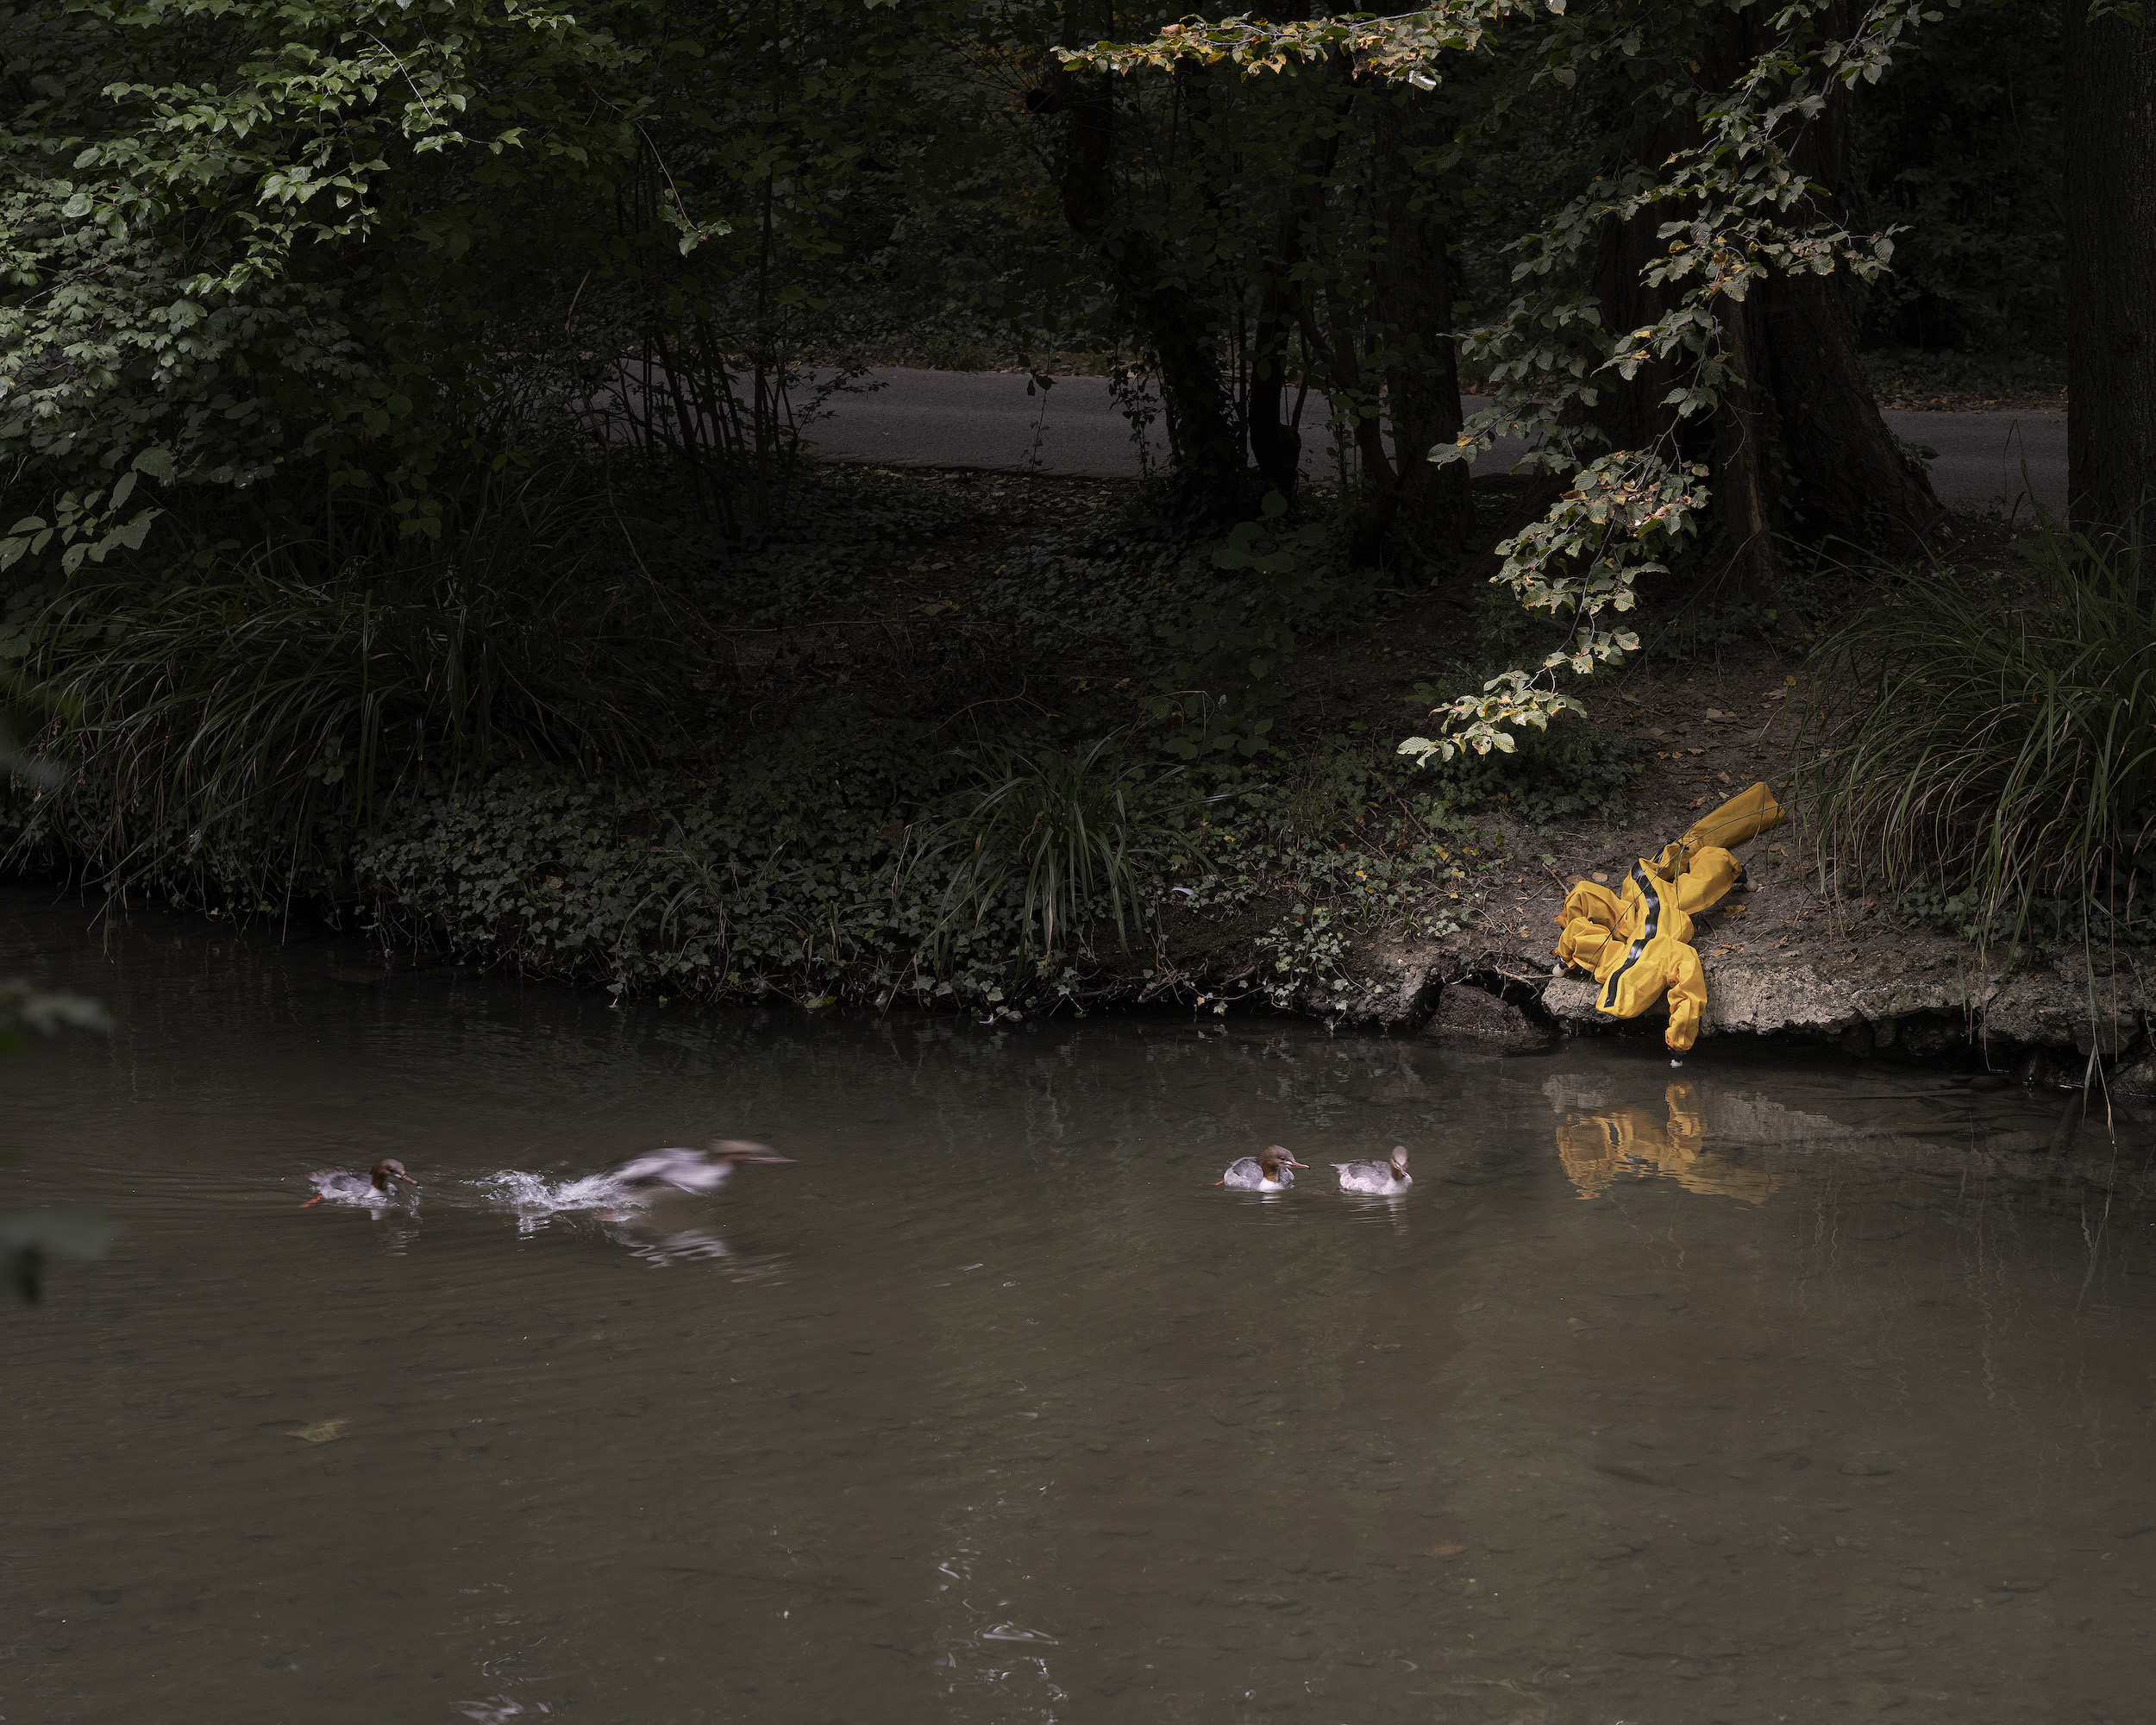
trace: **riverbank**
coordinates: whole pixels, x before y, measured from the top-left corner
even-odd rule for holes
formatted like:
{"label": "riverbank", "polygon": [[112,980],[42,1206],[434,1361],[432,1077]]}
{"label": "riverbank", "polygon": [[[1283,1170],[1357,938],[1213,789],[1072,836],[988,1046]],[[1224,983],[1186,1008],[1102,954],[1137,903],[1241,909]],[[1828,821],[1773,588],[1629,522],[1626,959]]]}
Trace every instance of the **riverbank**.
{"label": "riverbank", "polygon": [[[1661,1036],[1665,1009],[1623,1023],[1596,1012],[1592,980],[1554,972],[1555,912],[1576,880],[1619,881],[1635,857],[1652,856],[1702,812],[1754,781],[1787,790],[1798,762],[1804,667],[1795,643],[1757,628],[1720,635],[1710,618],[1686,651],[1674,640],[1581,689],[1591,709],[1582,728],[1634,755],[1639,771],[1620,809],[1604,819],[1567,815],[1541,825],[1486,806],[1482,814],[1505,862],[1483,874],[1472,912],[1458,930],[1432,939],[1378,935],[1346,946],[1341,975],[1295,993],[1294,1008],[1346,1023],[1502,1047],[1530,1048],[1558,1035]],[[1850,1055],[1972,1063],[2038,1085],[2081,1085],[2093,1054],[2109,1085],[2128,1095],[2156,1098],[2156,954],[2131,947],[2093,953],[2033,945],[2013,957],[1940,931],[1822,870],[1799,808],[1790,823],[1739,849],[1746,877],[1733,896],[1695,921],[1708,994],[1702,1029],[1702,1058],[1723,1038],[1838,1046]],[[1262,952],[1246,931],[1224,940],[1219,925],[1186,913],[1170,918],[1171,949],[1185,956],[1187,981],[1204,990],[1249,987],[1262,972]],[[1994,576],[2010,563],[2013,540],[1993,524],[1965,524],[1957,549],[1976,573]],[[1434,596],[1435,616],[1473,604],[1471,592],[1456,584]]]}
{"label": "riverbank", "polygon": [[[288,868],[282,894],[174,871],[135,886],[253,919],[323,914],[367,931],[392,961],[479,963],[638,999],[754,1001],[814,1010],[917,1003],[999,1019],[1175,1004],[1211,1018],[1282,1009],[1341,1025],[1525,1049],[1563,1033],[1653,1033],[1655,1019],[1614,1027],[1595,1013],[1587,983],[1551,975],[1555,910],[1576,879],[1617,878],[1739,787],[1791,782],[1808,634],[1858,596],[1856,576],[1792,575],[1789,592],[1705,605],[1678,585],[1642,594],[1643,652],[1578,687],[1591,710],[1503,756],[1413,769],[1395,751],[1439,701],[1545,649],[1534,624],[1491,587],[1481,557],[1351,577],[1324,574],[1322,548],[1282,536],[1280,574],[1257,585],[1213,568],[1212,543],[1162,529],[1135,482],[988,474],[831,471],[816,480],[800,530],[692,567],[678,737],[648,770],[611,774],[530,762],[394,798]],[[2017,1071],[2029,1082],[2080,1082],[2094,1048],[2122,1083],[2156,1090],[2156,993],[2140,953],[2113,954],[2099,969],[2031,953],[2012,969],[1824,875],[1799,824],[1745,846],[1746,886],[1699,923],[1708,986],[1702,1059],[1723,1037],[1768,1038]],[[1000,785],[1044,799],[1031,825],[1106,820],[1134,900],[1118,931],[1105,875],[1069,907],[1085,924],[1075,942],[1047,942],[1025,869],[985,881],[972,857],[1022,840],[983,817]],[[84,866],[56,798],[30,792],[8,808],[16,860],[61,872]],[[2003,580],[2015,556],[2008,529],[1970,521],[1945,548],[1973,579]],[[1518,506],[1515,485],[1478,482],[1477,512],[1492,538]]]}

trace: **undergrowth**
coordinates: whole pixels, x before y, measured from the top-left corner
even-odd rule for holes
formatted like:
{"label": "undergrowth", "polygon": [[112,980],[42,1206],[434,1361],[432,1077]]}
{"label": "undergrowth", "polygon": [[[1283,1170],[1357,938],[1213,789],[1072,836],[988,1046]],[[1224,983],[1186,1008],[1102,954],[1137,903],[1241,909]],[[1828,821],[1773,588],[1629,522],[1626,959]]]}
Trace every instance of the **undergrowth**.
{"label": "undergrowth", "polygon": [[[1501,809],[1540,829],[1581,817],[1616,818],[1645,766],[1640,745],[1601,729],[1562,717],[1545,729],[1523,728],[1511,733],[1513,750],[1485,755],[1458,750],[1449,761],[1434,753],[1425,758],[1417,773],[1432,800],[1455,809]],[[1535,637],[1532,619],[1515,626],[1505,612],[1520,611],[1516,605],[1482,608],[1474,642],[1483,656],[1483,667],[1459,663],[1443,681],[1418,684],[1413,693],[1420,706],[1441,710],[1462,694],[1481,693],[1494,665],[1520,662],[1509,656],[1514,647]]]}
{"label": "undergrowth", "polygon": [[[1438,939],[1467,926],[1482,901],[1474,876],[1495,861],[1505,843],[1502,832],[1477,827],[1427,781],[1363,741],[1338,734],[1316,740],[1262,777],[1226,768],[1208,818],[1215,827],[1211,869],[1202,881],[1176,891],[1194,914],[1231,915],[1265,906],[1277,913],[1254,933],[1261,963],[1248,990],[1274,1006],[1339,1002],[1354,985],[1346,963],[1351,942],[1381,934]],[[1225,1013],[1232,996],[1208,997],[1215,1013]]]}
{"label": "undergrowth", "polygon": [[2097,944],[2156,938],[2156,599],[2138,536],[2098,544],[2050,523],[2025,549],[2032,565],[2019,592],[1988,590],[1964,573],[1934,566],[1895,577],[1878,600],[1824,643],[1814,665],[1829,697],[1811,717],[1807,780],[1818,812],[1822,855],[1869,889],[1873,882],[1909,910],[2009,953],[2029,938]]}
{"label": "undergrowth", "polygon": [[698,999],[783,997],[803,1004],[946,1002],[1001,1014],[1090,996],[1099,989],[1095,939],[1104,926],[1150,946],[1163,883],[1192,867],[1202,835],[1184,828],[1184,805],[1108,740],[1065,752],[1043,748],[1028,756],[938,748],[925,722],[862,728],[857,714],[838,713],[691,770],[660,771],[633,787],[535,768],[503,773],[475,790],[434,794],[358,849],[357,873],[383,924],[405,942],[626,993]]}
{"label": "undergrowth", "polygon": [[488,478],[451,502],[440,537],[408,534],[388,507],[347,511],[336,537],[275,540],[210,568],[92,567],[57,591],[17,587],[0,630],[0,662],[35,689],[51,716],[29,744],[56,771],[51,787],[11,806],[10,862],[59,852],[109,886],[284,906],[333,891],[348,839],[382,808],[429,785],[473,783],[509,762],[543,760],[620,772],[656,757],[680,679],[680,638],[658,594],[632,570],[616,524],[597,500],[556,474],[509,484]]}
{"label": "undergrowth", "polygon": [[1470,757],[1418,772],[1369,739],[1271,736],[1284,670],[1310,644],[1369,628],[1401,595],[1344,570],[1334,530],[1296,522],[1278,503],[1222,542],[1122,513],[1039,542],[964,597],[974,624],[1015,660],[1114,666],[1120,686],[961,748],[933,710],[893,718],[864,696],[800,687],[782,725],[745,735],[694,649],[712,624],[826,617],[887,596],[890,559],[927,556],[968,505],[872,476],[851,476],[804,504],[816,547],[776,529],[713,553],[676,521],[625,542],[621,518],[577,492],[532,482],[444,512],[441,540],[399,535],[387,520],[329,545],[291,539],[182,579],[107,570],[57,594],[19,590],[4,649],[55,701],[40,750],[66,769],[57,789],[20,785],[0,809],[12,860],[61,866],[114,888],[233,912],[360,911],[379,940],[642,997],[957,1006],[993,1016],[1194,991],[1163,930],[1165,909],[1234,925],[1257,960],[1232,996],[1322,1007],[1351,988],[1351,945],[1382,933],[1435,938],[1465,926],[1479,905],[1475,877],[1503,841],[1473,825],[1480,809],[1546,823],[1614,806],[1637,769],[1627,744],[1562,724],[1507,757]]}
{"label": "undergrowth", "polygon": [[737,629],[764,629],[875,615],[883,605],[893,565],[922,561],[923,553],[960,528],[975,505],[937,490],[877,473],[837,474],[808,470],[790,480],[783,507],[764,524],[724,540],[718,536],[657,537],[666,550],[652,555],[653,572],[686,595],[704,616]]}
{"label": "undergrowth", "polygon": [[1347,942],[1382,932],[1438,938],[1465,925],[1479,901],[1473,878],[1502,845],[1359,742],[1336,737],[1269,770],[1229,763],[1168,775],[1107,740],[1027,750],[937,749],[926,725],[893,727],[871,737],[839,721],[759,743],[705,769],[659,771],[632,789],[536,767],[511,769],[474,789],[430,794],[358,848],[358,877],[386,938],[487,963],[658,999],[784,999],[800,1004],[950,1004],[998,1017],[1177,990],[1177,971],[1160,924],[1162,910],[1249,922],[1262,970],[1242,993],[1276,1005],[1344,994]]}

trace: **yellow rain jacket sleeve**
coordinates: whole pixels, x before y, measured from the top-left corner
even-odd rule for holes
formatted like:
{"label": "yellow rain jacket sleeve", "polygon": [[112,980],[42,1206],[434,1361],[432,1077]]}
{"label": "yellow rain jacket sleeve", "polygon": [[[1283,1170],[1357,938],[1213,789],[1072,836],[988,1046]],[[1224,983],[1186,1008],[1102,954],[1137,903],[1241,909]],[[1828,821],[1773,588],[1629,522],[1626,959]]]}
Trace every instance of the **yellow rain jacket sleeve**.
{"label": "yellow rain jacket sleeve", "polygon": [[1690,859],[1688,868],[1676,880],[1680,905],[1689,914],[1696,914],[1719,903],[1744,875],[1741,863],[1727,850],[1710,846],[1701,849]]}
{"label": "yellow rain jacket sleeve", "polygon": [[1683,843],[1694,850],[1710,845],[1729,850],[1781,825],[1785,813],[1764,782],[1758,782],[1732,798],[1728,802],[1688,829]]}
{"label": "yellow rain jacket sleeve", "polygon": [[1556,918],[1562,930],[1555,954],[1562,963],[1591,972],[1596,970],[1609,942],[1613,939],[1623,913],[1619,897],[1604,887],[1583,880],[1575,884]]}
{"label": "yellow rain jacket sleeve", "polygon": [[1711,848],[1725,851],[1782,824],[1785,814],[1764,781],[1740,793],[1689,827],[1683,837],[1665,847],[1654,868],[1664,879],[1674,880],[1697,865],[1695,859]]}

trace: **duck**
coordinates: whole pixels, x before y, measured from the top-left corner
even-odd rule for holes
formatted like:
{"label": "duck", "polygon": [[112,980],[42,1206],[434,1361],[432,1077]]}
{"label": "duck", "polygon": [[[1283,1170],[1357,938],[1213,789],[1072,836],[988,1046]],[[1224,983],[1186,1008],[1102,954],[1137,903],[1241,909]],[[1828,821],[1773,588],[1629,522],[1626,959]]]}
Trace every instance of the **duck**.
{"label": "duck", "polygon": [[375,1163],[366,1176],[343,1170],[320,1170],[308,1176],[317,1191],[301,1208],[307,1208],[327,1201],[376,1205],[389,1203],[393,1198],[392,1179],[417,1187],[421,1183],[408,1174],[400,1160],[386,1157]]}
{"label": "duck", "polygon": [[1232,1164],[1216,1185],[1238,1189],[1250,1189],[1263,1192],[1277,1192],[1291,1189],[1294,1183],[1293,1168],[1307,1168],[1309,1164],[1294,1160],[1284,1146],[1271,1145],[1257,1157],[1244,1157]]}
{"label": "duck", "polygon": [[1373,1161],[1333,1164],[1339,1176],[1340,1189],[1344,1192],[1379,1195],[1395,1195],[1404,1192],[1413,1183],[1407,1171],[1407,1152],[1405,1145],[1395,1145],[1388,1162]]}
{"label": "duck", "polygon": [[681,1147],[661,1148],[625,1160],[606,1170],[604,1177],[615,1186],[645,1190],[665,1188],[698,1195],[714,1195],[729,1181],[737,1164],[790,1164],[793,1159],[780,1155],[764,1145],[738,1140],[718,1140],[701,1151]]}

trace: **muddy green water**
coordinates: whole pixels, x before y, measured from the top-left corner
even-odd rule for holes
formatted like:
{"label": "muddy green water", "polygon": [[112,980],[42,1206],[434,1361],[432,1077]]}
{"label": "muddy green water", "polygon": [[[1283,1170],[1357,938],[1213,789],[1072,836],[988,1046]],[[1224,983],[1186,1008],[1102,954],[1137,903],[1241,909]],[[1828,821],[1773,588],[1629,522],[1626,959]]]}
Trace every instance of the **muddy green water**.
{"label": "muddy green water", "polygon": [[[0,967],[103,997],[120,1028],[9,1061],[0,1208],[78,1205],[126,1225],[107,1262],[59,1268],[42,1308],[0,1310],[9,1502],[0,1545],[0,1717],[32,1722],[1571,1722],[2146,1720],[2156,1648],[2156,1218],[2145,1127],[2045,1157],[2059,1101],[1909,1070],[1706,1053],[1674,1076],[1651,1044],[1595,1042],[1504,1060],[1275,1022],[1095,1021],[999,1032],[953,1021],[608,1010],[602,1000],[462,972],[379,977],[355,947],[239,938],[207,922],[139,918],[106,951],[84,944],[84,916],[0,895]],[[763,1138],[799,1159],[631,1225],[546,1208],[545,1186],[637,1150],[724,1133]],[[426,1183],[416,1207],[301,1209],[309,1170],[398,1154]],[[1419,1183],[1399,1202],[1326,1192],[1326,1162],[1409,1144]],[[1226,1160],[1276,1138],[1319,1165],[1278,1199],[1209,1189]]]}

